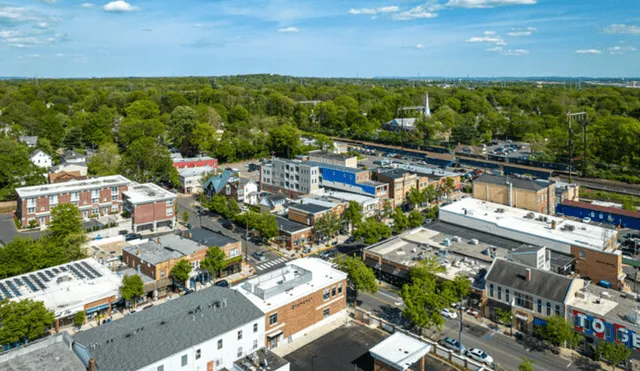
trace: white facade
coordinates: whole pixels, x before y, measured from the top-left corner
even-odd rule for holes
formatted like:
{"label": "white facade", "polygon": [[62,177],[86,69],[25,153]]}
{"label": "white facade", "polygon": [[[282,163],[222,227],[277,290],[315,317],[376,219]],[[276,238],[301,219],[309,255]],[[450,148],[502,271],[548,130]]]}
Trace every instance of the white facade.
{"label": "white facade", "polygon": [[66,172],[70,172],[77,171],[79,172],[81,176],[87,176],[88,171],[88,167],[86,164],[82,163],[64,163],[51,167],[50,172],[56,173],[64,171]]}
{"label": "white facade", "polygon": [[52,157],[49,155],[40,150],[37,150],[32,153],[30,157],[30,161],[37,166],[41,168],[49,169],[52,165]]}
{"label": "white facade", "polygon": [[317,192],[320,187],[320,170],[318,166],[311,166],[304,162],[297,160],[291,160],[279,159],[273,158],[271,162],[262,165],[261,174],[261,181],[263,190],[276,191],[276,189],[287,190],[305,194]]}
{"label": "white facade", "polygon": [[208,364],[212,362],[214,371],[224,368],[231,370],[235,369],[233,363],[237,360],[265,346],[265,323],[264,316],[260,318],[221,335],[212,338],[202,343],[180,351],[160,361],[140,369],[138,371],[204,371],[209,369]]}
{"label": "white facade", "polygon": [[202,191],[202,182],[203,178],[206,174],[210,174],[216,171],[215,168],[209,167],[196,167],[194,168],[184,168],[178,169],[179,179],[183,187],[183,193],[198,193]]}

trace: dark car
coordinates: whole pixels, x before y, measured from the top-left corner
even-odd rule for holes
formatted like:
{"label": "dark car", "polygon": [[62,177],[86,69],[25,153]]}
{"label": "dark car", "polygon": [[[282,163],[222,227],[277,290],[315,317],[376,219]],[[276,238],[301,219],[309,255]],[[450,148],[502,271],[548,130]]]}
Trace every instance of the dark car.
{"label": "dark car", "polygon": [[321,253],[320,256],[323,259],[328,260],[333,258],[337,256],[338,252],[337,250],[333,249],[332,250],[328,250]]}
{"label": "dark car", "polygon": [[125,241],[129,241],[137,239],[141,239],[143,237],[139,234],[131,233],[125,236]]}
{"label": "dark car", "polygon": [[231,221],[227,220],[223,220],[221,223],[221,224],[224,228],[229,230],[233,230],[233,223]]}
{"label": "dark car", "polygon": [[214,285],[220,287],[225,287],[223,288],[229,287],[229,285],[228,281],[223,279],[224,280],[220,280],[214,283]]}

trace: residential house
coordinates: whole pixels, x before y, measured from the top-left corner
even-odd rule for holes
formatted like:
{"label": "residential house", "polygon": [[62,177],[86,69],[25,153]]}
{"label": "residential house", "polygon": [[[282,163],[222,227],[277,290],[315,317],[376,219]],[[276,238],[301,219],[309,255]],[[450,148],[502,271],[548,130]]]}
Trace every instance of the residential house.
{"label": "residential house", "polygon": [[84,163],[62,163],[52,167],[49,172],[51,173],[70,172],[79,172],[80,176],[88,176],[88,166]]}
{"label": "residential house", "polygon": [[23,143],[27,145],[30,148],[34,148],[37,146],[38,136],[19,136],[18,140]]}
{"label": "residential house", "polygon": [[250,205],[256,205],[258,202],[258,184],[250,179],[238,177],[231,177],[228,181],[224,188],[224,195],[228,198],[233,198],[239,203],[244,203]]}
{"label": "residential house", "polygon": [[288,204],[287,199],[284,195],[280,194],[269,194],[262,198],[259,204],[261,214],[262,213],[267,213],[280,214],[285,213]]}
{"label": "residential house", "polygon": [[190,167],[178,168],[179,180],[182,186],[182,193],[198,193],[203,190],[202,186],[202,182],[203,178],[209,174],[213,173],[217,170],[215,168],[207,167],[198,167],[192,168]]}
{"label": "residential house", "polygon": [[227,182],[234,176],[233,172],[226,170],[224,172],[211,176],[203,185],[203,190],[206,196],[210,198],[219,193],[223,191],[226,186]]}
{"label": "residential house", "polygon": [[48,169],[52,166],[52,157],[41,150],[37,149],[31,153],[29,159],[33,164],[41,168]]}
{"label": "residential house", "polygon": [[85,155],[73,150],[66,150],[61,157],[61,163],[72,164],[86,164],[87,158]]}
{"label": "residential house", "polygon": [[86,176],[82,176],[79,171],[74,171],[70,172],[62,171],[63,172],[51,173],[48,174],[49,182],[50,184],[67,182],[73,180],[86,180],[87,178]]}

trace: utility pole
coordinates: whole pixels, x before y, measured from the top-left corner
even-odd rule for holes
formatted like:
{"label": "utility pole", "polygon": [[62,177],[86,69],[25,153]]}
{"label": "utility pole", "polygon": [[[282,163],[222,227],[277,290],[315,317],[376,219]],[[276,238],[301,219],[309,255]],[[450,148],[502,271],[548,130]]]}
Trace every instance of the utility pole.
{"label": "utility pole", "polygon": [[459,346],[459,352],[460,356],[463,356],[462,340],[463,320],[464,308],[464,304],[467,304],[466,303],[465,299],[458,304],[459,320],[458,338]]}
{"label": "utility pole", "polygon": [[575,122],[582,125],[583,131],[583,170],[582,175],[586,177],[587,173],[587,136],[586,129],[588,121],[588,112],[581,112],[573,113],[569,112],[567,115],[569,142],[570,160],[569,158],[570,170],[569,168],[570,179],[572,177],[574,150],[573,129],[571,124]]}
{"label": "utility pole", "polygon": [[247,216],[246,221],[245,240],[245,265],[248,265],[248,238],[249,228],[248,230],[249,223],[249,219]]}

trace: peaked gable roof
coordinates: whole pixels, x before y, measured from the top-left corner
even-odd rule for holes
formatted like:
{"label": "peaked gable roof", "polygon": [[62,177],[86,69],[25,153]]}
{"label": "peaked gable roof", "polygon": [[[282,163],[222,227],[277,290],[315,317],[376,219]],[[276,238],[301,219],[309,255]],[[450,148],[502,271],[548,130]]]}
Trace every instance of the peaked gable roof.
{"label": "peaked gable roof", "polygon": [[203,187],[208,190],[212,190],[216,193],[220,192],[225,186],[228,182],[231,177],[233,177],[234,173],[230,171],[226,170],[221,174],[215,175],[209,178],[205,183]]}

